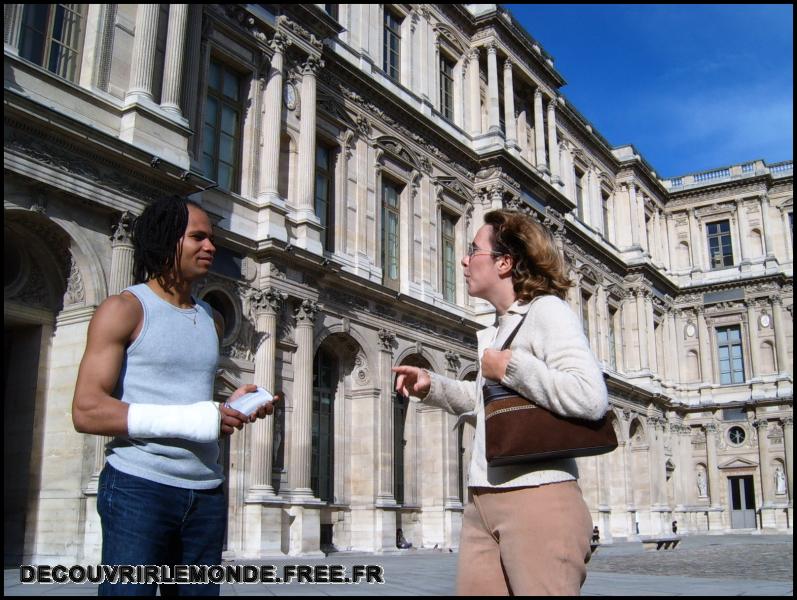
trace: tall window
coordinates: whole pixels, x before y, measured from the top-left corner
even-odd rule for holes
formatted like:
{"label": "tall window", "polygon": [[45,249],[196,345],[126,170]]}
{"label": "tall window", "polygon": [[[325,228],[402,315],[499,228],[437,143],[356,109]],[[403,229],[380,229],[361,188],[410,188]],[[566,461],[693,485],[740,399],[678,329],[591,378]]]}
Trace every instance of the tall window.
{"label": "tall window", "polygon": [[575,185],[577,209],[578,218],[583,221],[584,219],[584,204],[583,183],[584,173],[577,168],[575,170]]}
{"label": "tall window", "polygon": [[589,343],[590,340],[589,313],[589,304],[591,297],[591,295],[585,292],[582,292],[581,299],[581,305],[582,325],[584,333]]}
{"label": "tall window", "polygon": [[446,119],[453,120],[454,116],[453,107],[453,87],[454,83],[453,72],[454,67],[453,63],[444,56],[440,55],[440,89],[441,93],[440,100],[441,105],[440,108],[441,112]]}
{"label": "tall window", "polygon": [[609,233],[610,222],[609,219],[609,195],[604,192],[603,191],[601,195],[602,201],[603,232],[604,238],[608,240],[610,238]]}
{"label": "tall window", "polygon": [[383,184],[382,222],[382,252],[383,282],[385,286],[399,290],[399,264],[400,242],[399,232],[400,214],[400,195],[401,191],[398,185],[384,179]]}
{"label": "tall window", "polygon": [[322,237],[325,249],[329,251],[334,251],[334,158],[333,151],[319,144],[316,149],[316,173],[314,206],[316,215],[319,219],[323,228]]}
{"label": "tall window", "polygon": [[733,256],[729,220],[725,220],[707,224],[709,252],[711,268],[720,268],[733,265]]}
{"label": "tall window", "polygon": [[388,76],[395,81],[398,82],[400,78],[400,46],[401,38],[400,31],[401,21],[390,11],[385,8],[384,15],[384,36],[383,69]]}
{"label": "tall window", "polygon": [[312,450],[311,473],[311,488],[315,497],[327,502],[332,502],[334,498],[334,417],[333,413],[335,396],[338,380],[337,363],[334,356],[329,351],[322,347],[317,352],[314,363],[313,378]]}
{"label": "tall window", "polygon": [[393,461],[394,497],[398,504],[402,504],[405,502],[404,491],[404,459],[405,449],[407,442],[405,438],[405,431],[406,417],[409,404],[409,398],[397,393],[393,393],[393,404],[394,414],[393,419],[394,441]]}
{"label": "tall window", "polygon": [[720,384],[728,384],[743,383],[745,380],[740,326],[734,326],[718,327],[716,331],[718,347],[720,378]]}
{"label": "tall window", "polygon": [[19,55],[70,81],[76,81],[79,67],[83,33],[83,22],[86,4],[25,4],[22,17]]}
{"label": "tall window", "polygon": [[609,363],[612,369],[617,370],[616,351],[616,327],[617,309],[610,309],[609,311],[608,328],[608,341]]}
{"label": "tall window", "polygon": [[204,174],[217,182],[220,188],[239,193],[240,167],[241,125],[243,110],[243,103],[241,97],[242,80],[240,76],[224,64],[212,60],[210,64],[202,143],[202,166]]}
{"label": "tall window", "polygon": [[442,286],[444,299],[452,303],[456,301],[456,274],[455,233],[456,221],[455,217],[444,212],[442,215],[442,238],[441,242],[442,256]]}

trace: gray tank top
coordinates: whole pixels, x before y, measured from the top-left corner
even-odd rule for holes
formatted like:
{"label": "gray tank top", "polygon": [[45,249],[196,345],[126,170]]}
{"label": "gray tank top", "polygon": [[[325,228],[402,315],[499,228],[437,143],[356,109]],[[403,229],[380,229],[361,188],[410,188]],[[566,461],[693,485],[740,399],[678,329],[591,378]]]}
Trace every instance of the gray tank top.
{"label": "gray tank top", "polygon": [[[210,306],[202,301],[196,301],[195,308],[187,309],[178,308],[161,298],[144,283],[126,289],[138,298],[143,308],[143,324],[139,335],[126,351],[114,396],[124,402],[169,405],[185,405],[212,399],[215,374],[218,362],[219,342]],[[223,481],[222,469],[218,462],[219,442],[202,443],[176,438],[139,439],[116,436],[106,447],[107,461],[119,471],[159,483],[187,489],[213,489]]]}

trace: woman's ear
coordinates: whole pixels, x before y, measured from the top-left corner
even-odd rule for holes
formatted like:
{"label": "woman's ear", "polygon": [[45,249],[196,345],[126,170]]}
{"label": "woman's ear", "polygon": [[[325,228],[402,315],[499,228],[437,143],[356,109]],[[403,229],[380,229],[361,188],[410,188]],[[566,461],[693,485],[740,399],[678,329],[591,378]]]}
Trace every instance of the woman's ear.
{"label": "woman's ear", "polygon": [[498,269],[499,276],[504,277],[512,275],[514,265],[514,261],[511,255],[506,254],[499,257],[496,262]]}

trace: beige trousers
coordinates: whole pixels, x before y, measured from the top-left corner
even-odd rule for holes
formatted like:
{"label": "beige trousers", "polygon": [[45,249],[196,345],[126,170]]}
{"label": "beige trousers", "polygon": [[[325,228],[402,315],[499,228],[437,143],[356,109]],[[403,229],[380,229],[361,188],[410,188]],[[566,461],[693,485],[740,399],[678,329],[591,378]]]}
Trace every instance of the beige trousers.
{"label": "beige trousers", "polygon": [[577,482],[569,481],[540,486],[508,489],[472,488],[473,500],[465,509],[461,536],[457,583],[457,595],[578,595],[586,577],[586,564],[590,556],[590,542],[593,523]]}

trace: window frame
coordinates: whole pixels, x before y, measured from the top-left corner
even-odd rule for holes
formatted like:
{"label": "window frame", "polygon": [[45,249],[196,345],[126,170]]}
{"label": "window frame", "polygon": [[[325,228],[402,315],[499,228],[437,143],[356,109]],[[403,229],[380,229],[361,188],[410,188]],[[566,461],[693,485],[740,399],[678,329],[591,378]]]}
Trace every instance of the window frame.
{"label": "window frame", "polygon": [[586,171],[581,169],[576,165],[574,165],[574,188],[578,219],[582,222],[584,222],[585,208],[584,197],[584,188],[583,181],[586,176]]}
{"label": "window frame", "polygon": [[[747,379],[745,370],[743,330],[740,324],[730,324],[715,327],[715,333],[717,356],[717,366],[720,385],[737,385],[746,383]],[[722,364],[724,360],[722,356],[724,347],[728,349],[728,356],[729,370],[724,372]],[[733,350],[737,346],[739,350],[738,360],[742,362],[740,369],[734,369],[733,364],[735,359]],[[732,331],[738,332],[738,340],[731,339],[721,340],[721,334],[733,332]],[[725,375],[729,375],[729,381],[722,381]],[[735,375],[740,374],[741,380],[737,381]]]}
{"label": "window frame", "polygon": [[[321,140],[317,140],[314,161],[315,180],[314,185],[314,211],[320,222],[323,229],[322,236],[323,247],[326,251],[334,252],[335,212],[336,158],[337,149]],[[319,214],[318,205],[319,200],[318,191],[318,184],[320,175],[327,181],[326,199],[323,199],[325,209],[323,217]],[[323,169],[318,161],[318,151],[323,148],[327,154],[327,163]]]}
{"label": "window frame", "polygon": [[[731,218],[707,221],[705,224],[706,232],[706,240],[708,252],[709,266],[710,270],[717,270],[735,266],[735,261],[733,253],[733,239],[731,227]],[[719,250],[723,249],[722,238],[727,237],[729,254],[722,253],[722,265],[715,265],[714,256],[712,253],[712,240],[719,239]],[[710,227],[723,224],[727,224],[727,232],[720,231],[716,233],[710,233]]]}
{"label": "window frame", "polygon": [[[383,21],[383,70],[389,79],[397,83],[401,82],[401,28],[403,19],[398,14],[385,7]],[[395,41],[395,49],[390,45]],[[395,58],[395,65],[390,59]]]}
{"label": "window frame", "polygon": [[[459,220],[459,216],[446,210],[441,210],[440,229],[440,257],[441,279],[441,290],[444,300],[451,303],[456,303],[457,297],[457,285],[456,268],[457,260],[456,256],[457,250],[457,224]],[[447,244],[451,246],[452,258],[451,264],[452,268],[451,278],[449,282],[446,274],[447,270],[446,251]],[[445,222],[450,223],[451,229],[450,235],[446,233]]]}
{"label": "window frame", "polygon": [[[452,61],[445,53],[441,52],[439,56],[440,61],[438,66],[440,90],[440,112],[445,119],[451,122],[454,122],[454,87],[455,83],[454,74],[454,70],[456,67],[456,61]],[[446,69],[450,69],[450,73],[446,72]]]}
{"label": "window frame", "polygon": [[[205,95],[205,101],[202,113],[202,138],[199,150],[200,156],[200,164],[204,175],[217,183],[220,189],[237,194],[241,194],[242,166],[243,158],[242,153],[246,97],[245,91],[248,75],[235,68],[217,56],[211,56],[208,63],[208,72],[206,76]],[[225,187],[219,179],[219,172],[221,137],[221,122],[224,106],[234,107],[237,118],[237,127],[233,137],[234,155],[234,161],[232,165],[233,179],[229,187]],[[214,155],[208,155],[205,149],[208,124],[209,106],[209,97],[219,104],[216,113],[216,124],[214,128]],[[233,74],[237,80],[238,99],[234,101],[224,93],[224,75],[228,72]],[[219,66],[221,70],[221,91],[212,86],[210,72],[214,64]],[[213,172],[207,172],[205,168],[205,156],[211,156]]]}
{"label": "window frame", "polygon": [[[399,182],[383,175],[381,182],[382,191],[381,212],[381,263],[383,275],[382,279],[383,285],[396,291],[400,290],[401,274],[401,196],[405,187]],[[396,222],[394,251],[396,267],[396,277],[389,277],[388,258],[389,241],[387,234],[387,222],[390,215],[395,216]],[[388,187],[395,192],[395,205],[389,205],[385,191]]]}
{"label": "window frame", "polygon": [[[78,4],[72,5],[54,4],[39,5],[26,3],[23,7],[23,13],[20,20],[20,27],[18,55],[28,61],[41,67],[56,76],[74,83],[79,83],[80,77],[86,30],[87,4]],[[76,47],[72,47],[61,41],[54,38],[53,33],[56,23],[58,7],[77,15],[78,19],[77,43]],[[68,52],[74,53],[74,72],[70,75],[62,75],[57,68],[53,70],[50,65],[54,57],[52,51],[54,46],[61,48],[66,48]],[[47,22],[45,31],[39,31],[30,26],[26,25],[25,16],[36,6],[47,6]],[[38,48],[41,52],[41,61],[36,60],[24,54],[24,45],[28,29],[43,37],[42,44]]]}

